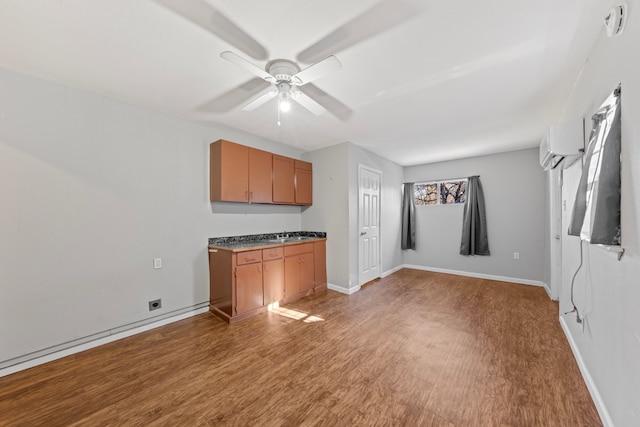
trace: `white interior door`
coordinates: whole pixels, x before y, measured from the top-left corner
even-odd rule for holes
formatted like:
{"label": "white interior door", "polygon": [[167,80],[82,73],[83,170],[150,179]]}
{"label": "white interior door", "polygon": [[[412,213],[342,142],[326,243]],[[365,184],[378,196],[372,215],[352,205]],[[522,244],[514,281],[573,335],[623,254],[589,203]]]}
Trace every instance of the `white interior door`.
{"label": "white interior door", "polygon": [[380,237],[380,187],[382,174],[378,171],[367,168],[361,165],[359,168],[359,204],[358,208],[359,214],[359,286],[381,276]]}

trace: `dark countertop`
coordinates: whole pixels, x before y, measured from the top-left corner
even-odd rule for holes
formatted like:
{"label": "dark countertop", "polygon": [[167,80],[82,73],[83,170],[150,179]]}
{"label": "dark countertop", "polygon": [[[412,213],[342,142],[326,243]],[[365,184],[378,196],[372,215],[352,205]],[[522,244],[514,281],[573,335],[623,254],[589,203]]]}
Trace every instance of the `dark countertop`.
{"label": "dark countertop", "polygon": [[[315,232],[301,231],[299,232],[286,232],[265,234],[223,237],[209,238],[209,249],[215,249],[231,251],[235,252],[242,251],[267,248],[277,246],[307,243],[322,240],[326,240],[326,232]],[[281,237],[286,235],[286,239]]]}

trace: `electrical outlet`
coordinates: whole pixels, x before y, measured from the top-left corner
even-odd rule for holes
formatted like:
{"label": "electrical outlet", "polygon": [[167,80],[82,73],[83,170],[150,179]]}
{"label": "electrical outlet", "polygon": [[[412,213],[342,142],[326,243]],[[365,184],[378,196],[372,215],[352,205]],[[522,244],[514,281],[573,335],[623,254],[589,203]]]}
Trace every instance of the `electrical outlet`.
{"label": "electrical outlet", "polygon": [[519,260],[520,259],[520,255],[519,252],[514,252],[513,257],[515,260]]}
{"label": "electrical outlet", "polygon": [[154,258],[153,261],[153,268],[156,269],[161,269],[162,267],[162,258]]}
{"label": "electrical outlet", "polygon": [[157,299],[148,302],[149,307],[149,311],[157,310],[158,309],[162,308],[162,306],[161,299]]}

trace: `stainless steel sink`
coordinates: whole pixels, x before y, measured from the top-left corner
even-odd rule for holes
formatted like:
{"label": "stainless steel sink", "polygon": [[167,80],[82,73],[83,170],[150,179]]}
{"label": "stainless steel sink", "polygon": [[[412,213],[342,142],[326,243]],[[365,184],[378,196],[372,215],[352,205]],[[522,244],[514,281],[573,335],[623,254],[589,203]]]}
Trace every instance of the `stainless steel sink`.
{"label": "stainless steel sink", "polygon": [[306,236],[292,236],[290,237],[286,237],[274,239],[269,239],[268,242],[275,243],[285,243],[290,242],[303,241],[307,240],[314,239],[314,237]]}

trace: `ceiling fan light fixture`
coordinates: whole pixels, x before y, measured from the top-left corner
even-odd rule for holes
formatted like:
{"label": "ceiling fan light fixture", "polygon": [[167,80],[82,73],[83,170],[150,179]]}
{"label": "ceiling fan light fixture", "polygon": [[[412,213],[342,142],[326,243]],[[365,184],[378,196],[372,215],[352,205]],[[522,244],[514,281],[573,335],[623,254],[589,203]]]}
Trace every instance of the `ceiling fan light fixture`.
{"label": "ceiling fan light fixture", "polygon": [[280,82],[277,86],[279,90],[278,98],[278,102],[279,110],[285,113],[291,110],[291,103],[290,101],[292,96],[291,91],[291,87],[288,83],[284,82]]}
{"label": "ceiling fan light fixture", "polygon": [[279,107],[280,111],[285,113],[290,111],[291,107],[291,104],[289,100],[287,99],[281,99],[279,105]]}

